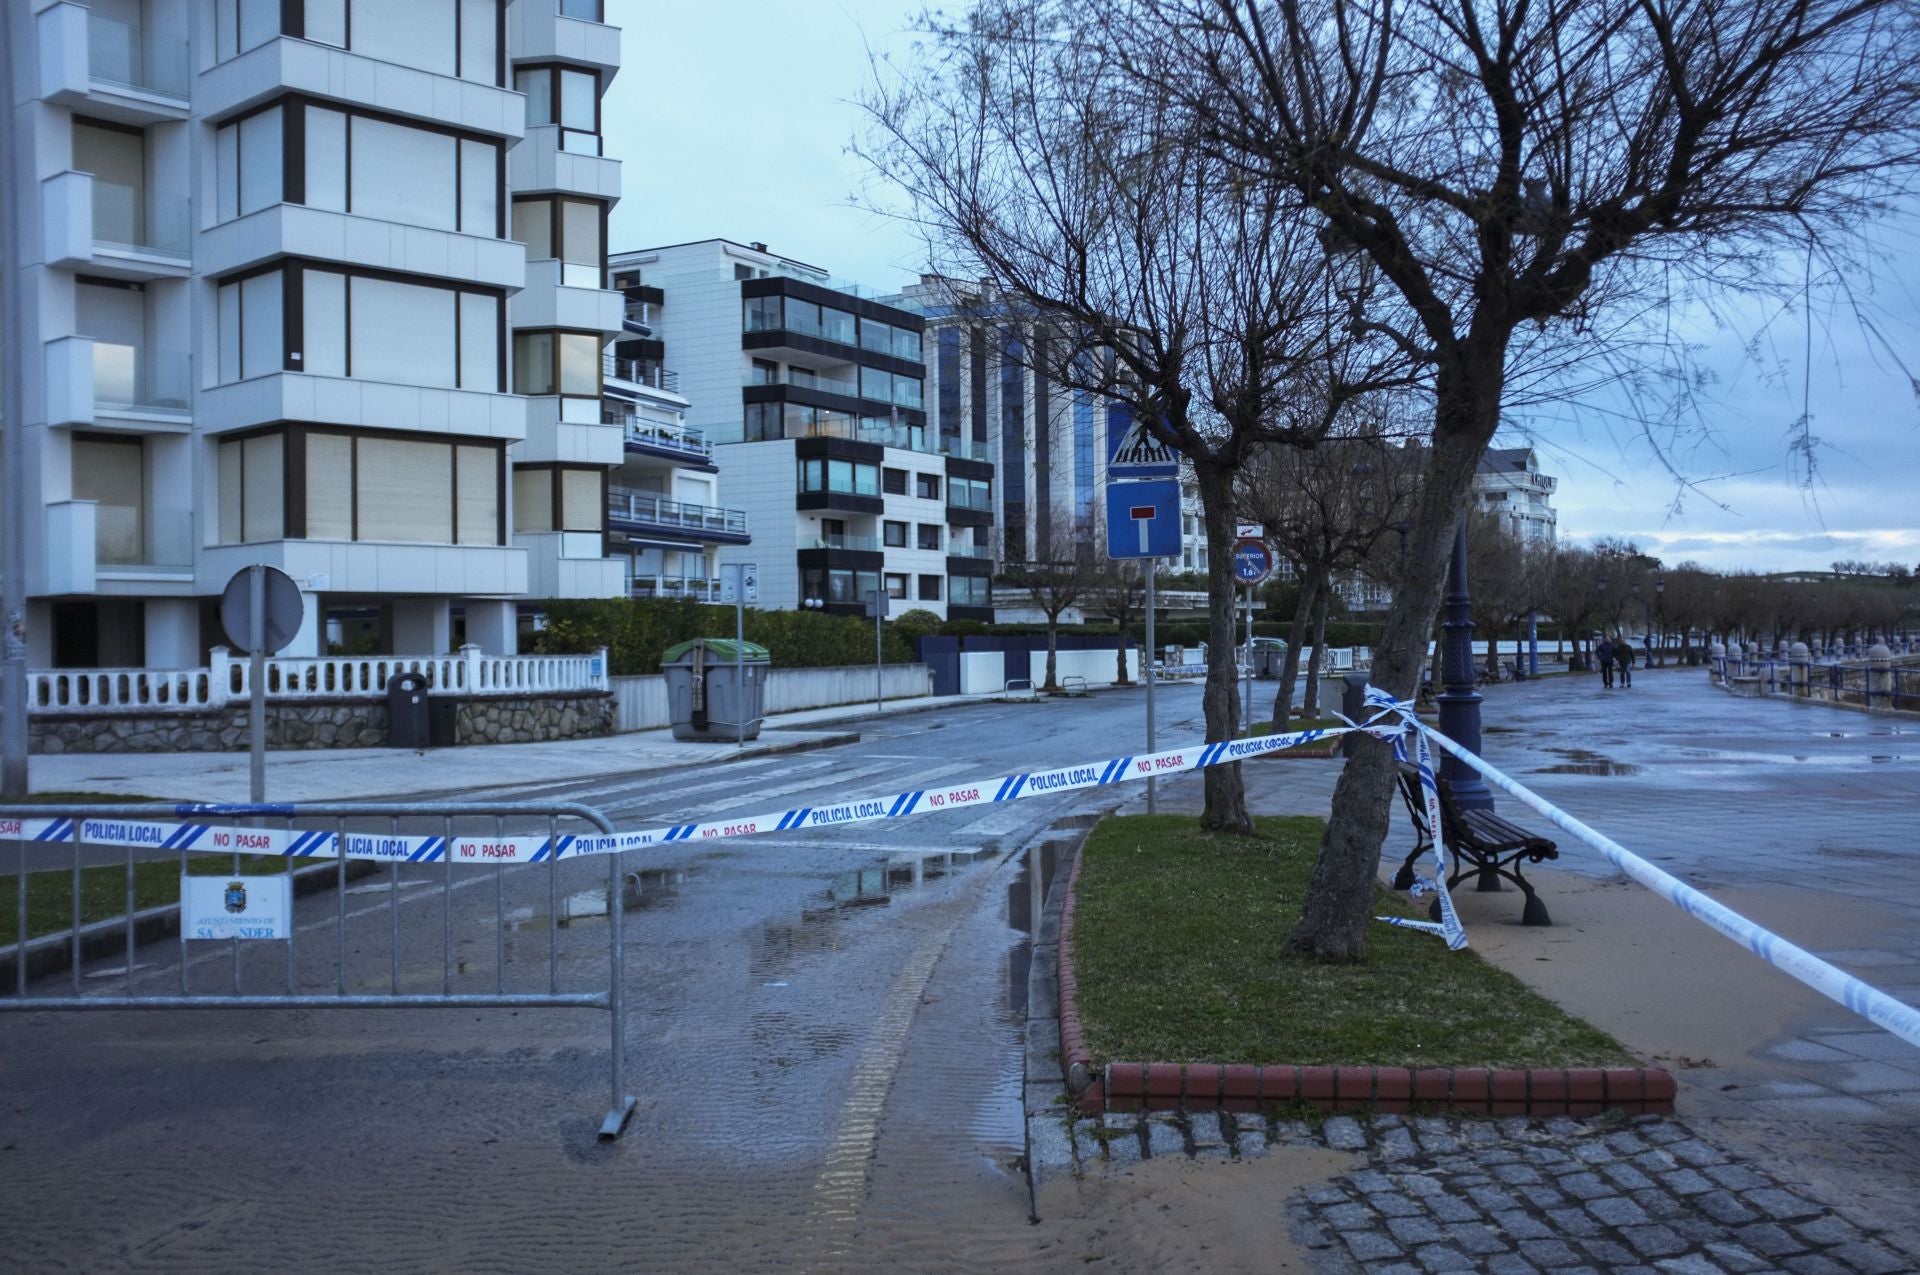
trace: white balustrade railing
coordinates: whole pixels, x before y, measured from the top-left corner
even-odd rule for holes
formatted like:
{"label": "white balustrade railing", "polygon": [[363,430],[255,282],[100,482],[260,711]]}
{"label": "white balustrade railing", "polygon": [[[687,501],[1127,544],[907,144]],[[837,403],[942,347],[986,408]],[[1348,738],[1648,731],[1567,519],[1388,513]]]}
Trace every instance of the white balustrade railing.
{"label": "white balustrade railing", "polygon": [[[265,661],[266,697],[273,702],[384,698],[390,678],[409,673],[424,676],[430,692],[476,696],[606,691],[610,688],[605,648],[590,655],[488,655],[472,644],[449,656],[270,657]],[[210,668],[177,670],[118,669],[33,671],[28,674],[29,712],[95,714],[207,711],[246,701],[251,695],[251,660],[221,647],[213,649]]]}

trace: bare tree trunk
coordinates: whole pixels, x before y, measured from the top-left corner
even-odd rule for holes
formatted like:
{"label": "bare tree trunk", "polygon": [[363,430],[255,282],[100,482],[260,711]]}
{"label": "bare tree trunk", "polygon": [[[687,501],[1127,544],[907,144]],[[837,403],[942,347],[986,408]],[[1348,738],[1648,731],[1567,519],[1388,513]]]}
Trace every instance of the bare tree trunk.
{"label": "bare tree trunk", "polygon": [[[1373,683],[1400,699],[1411,699],[1424,654],[1421,641],[1431,631],[1441,598],[1456,519],[1471,485],[1476,463],[1498,422],[1503,343],[1483,338],[1461,353],[1461,362],[1443,366],[1436,387],[1436,419],[1428,471],[1414,515],[1407,556],[1394,583],[1394,604],[1374,658]],[[1364,959],[1381,849],[1387,833],[1389,806],[1398,777],[1392,751],[1386,742],[1364,737],[1338,778],[1329,820],[1301,916],[1286,943],[1287,952],[1330,962],[1351,963]]]}
{"label": "bare tree trunk", "polygon": [[1276,692],[1272,716],[1272,729],[1276,734],[1285,730],[1292,713],[1294,689],[1298,679],[1300,652],[1310,631],[1313,609],[1317,604],[1324,582],[1322,573],[1314,571],[1304,576],[1294,616],[1291,622],[1280,685]]}
{"label": "bare tree trunk", "polygon": [[[1203,699],[1207,743],[1237,739],[1240,731],[1236,660],[1234,603],[1236,584],[1233,572],[1234,514],[1231,470],[1195,460],[1194,470],[1202,502],[1209,550],[1208,565],[1209,617],[1208,664]],[[1238,761],[1204,769],[1204,808],[1200,825],[1205,829],[1250,835],[1254,828],[1246,807],[1243,779]]]}
{"label": "bare tree trunk", "polygon": [[1045,664],[1044,690],[1051,691],[1058,689],[1056,674],[1057,666],[1057,641],[1059,617],[1057,613],[1050,613],[1048,617],[1047,638],[1047,656]]}
{"label": "bare tree trunk", "polygon": [[1325,668],[1325,632],[1328,609],[1328,597],[1331,592],[1329,587],[1321,592],[1315,604],[1313,623],[1313,648],[1303,700],[1302,716],[1308,718],[1318,717],[1319,711],[1320,681]]}

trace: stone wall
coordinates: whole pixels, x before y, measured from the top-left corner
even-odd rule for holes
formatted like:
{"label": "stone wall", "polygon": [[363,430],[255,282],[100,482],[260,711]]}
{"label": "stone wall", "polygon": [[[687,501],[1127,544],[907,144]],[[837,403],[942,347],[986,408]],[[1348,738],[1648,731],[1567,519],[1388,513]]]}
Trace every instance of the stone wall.
{"label": "stone wall", "polygon": [[[41,754],[244,751],[249,744],[246,707],[205,712],[126,715],[35,715],[30,722],[30,751]],[[501,699],[466,697],[456,698],[456,742],[460,744],[527,742],[599,737],[614,733],[614,698],[602,692]],[[389,719],[384,701],[352,700],[315,700],[269,704],[267,747],[278,750],[380,747],[387,744]]]}

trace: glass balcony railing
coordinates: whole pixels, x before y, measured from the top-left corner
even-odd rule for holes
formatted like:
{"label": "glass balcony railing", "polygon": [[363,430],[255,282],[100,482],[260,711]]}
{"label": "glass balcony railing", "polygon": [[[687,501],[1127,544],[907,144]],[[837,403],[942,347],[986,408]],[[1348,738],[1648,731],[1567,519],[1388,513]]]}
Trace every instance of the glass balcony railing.
{"label": "glass balcony railing", "polygon": [[604,0],[558,0],[557,11],[560,16],[598,23],[604,23]]}
{"label": "glass balcony railing", "polygon": [[959,486],[957,482],[948,484],[947,507],[987,512],[992,512],[991,490],[970,490]]}
{"label": "glass balcony railing", "polygon": [[159,34],[89,11],[87,19],[89,78],[104,84],[184,99],[188,96],[189,68],[188,46],[184,39]]}
{"label": "glass balcony railing", "polygon": [[831,550],[848,550],[872,552],[883,552],[883,546],[879,538],[870,536],[830,535],[816,538],[810,547],[814,549]]}
{"label": "glass balcony railing", "polygon": [[955,436],[938,439],[937,449],[940,454],[958,458],[985,462],[988,458],[987,444]]}
{"label": "glass balcony railing", "polygon": [[700,601],[714,601],[720,596],[721,582],[718,578],[682,577],[634,574],[629,580],[629,595],[634,598],[689,598]]}
{"label": "glass balcony railing", "polygon": [[690,532],[709,531],[745,535],[747,528],[746,511],[671,500],[655,493],[615,487],[609,490],[608,509],[610,521],[616,523],[641,524],[682,529]]}
{"label": "glass balcony railing", "polygon": [[992,550],[986,546],[957,543],[949,544],[947,551],[947,556],[975,559],[988,560],[992,558]]}
{"label": "glass balcony railing", "polygon": [[603,376],[672,393],[678,393],[678,372],[663,368],[660,364],[646,360],[622,359],[610,353],[603,353]]}
{"label": "glass balcony railing", "polygon": [[185,352],[152,349],[96,340],[93,345],[94,401],[97,406],[184,413],[190,408],[190,359]]}
{"label": "glass balcony railing", "polygon": [[191,512],[182,510],[149,510],[140,506],[100,502],[95,509],[95,565],[121,571],[189,572],[193,565]]}
{"label": "glass balcony railing", "polygon": [[180,257],[187,257],[190,226],[186,199],[148,199],[145,189],[95,178],[92,183],[93,235],[96,245],[130,251]]}
{"label": "glass balcony railing", "polygon": [[609,406],[603,408],[602,423],[622,425],[627,444],[681,452],[700,459],[711,458],[712,444],[703,431],[691,427],[666,425],[648,420],[633,413],[623,412]]}

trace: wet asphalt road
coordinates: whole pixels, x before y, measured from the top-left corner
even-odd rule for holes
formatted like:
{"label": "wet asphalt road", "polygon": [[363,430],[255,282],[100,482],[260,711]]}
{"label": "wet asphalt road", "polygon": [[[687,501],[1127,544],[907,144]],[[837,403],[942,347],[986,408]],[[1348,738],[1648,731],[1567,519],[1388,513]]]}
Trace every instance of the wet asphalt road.
{"label": "wet asphalt road", "polygon": [[[628,1087],[639,1103],[624,1139],[603,1145],[592,1136],[606,1107],[606,1015],[594,1010],[311,1010],[53,1015],[0,1019],[0,1091],[5,1093],[0,1183],[10,1217],[0,1268],[196,1270],[456,1267],[464,1269],[1002,1269],[1031,1250],[1020,1099],[1025,980],[1026,850],[1122,795],[1104,788],[853,827],[656,848],[627,857]],[[1142,749],[1142,695],[1132,691],[1067,702],[973,706],[862,723],[857,746],[488,795],[592,803],[625,828],[873,795]],[[302,902],[295,978],[303,989],[330,990],[343,910],[352,987],[437,989],[443,943],[451,935],[454,989],[593,987],[605,964],[604,869],[580,862],[552,882],[538,870],[448,878],[434,868],[404,868],[396,907],[389,876]],[[246,990],[279,991],[287,969],[279,944],[258,944],[240,969]],[[142,948],[135,985],[168,991],[178,981],[177,948]],[[1197,730],[1198,689],[1165,691],[1162,742]],[[233,974],[224,949],[195,961],[195,988],[224,988]],[[116,988],[125,974],[91,968],[88,990]],[[509,926],[495,942],[495,890]],[[552,896],[568,923],[549,930]]]}

